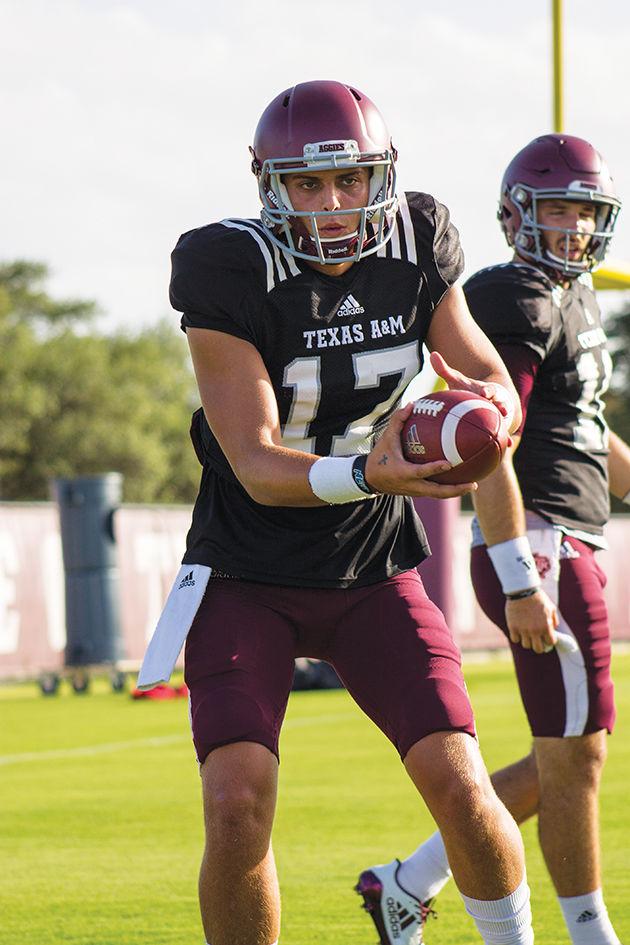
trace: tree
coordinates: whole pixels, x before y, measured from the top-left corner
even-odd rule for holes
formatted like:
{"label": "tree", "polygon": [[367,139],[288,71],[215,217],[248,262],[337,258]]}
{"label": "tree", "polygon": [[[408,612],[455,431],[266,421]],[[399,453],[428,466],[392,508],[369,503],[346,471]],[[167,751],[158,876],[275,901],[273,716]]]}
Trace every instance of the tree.
{"label": "tree", "polygon": [[613,357],[614,369],[610,390],[607,397],[607,414],[611,427],[626,440],[630,442],[630,302],[625,307],[610,316],[606,323],[606,330],[610,343],[611,352]]}
{"label": "tree", "polygon": [[199,401],[184,340],[173,323],[164,321],[133,334],[122,330],[110,335],[87,330],[97,310],[93,301],[51,299],[43,287],[48,273],[45,264],[21,261],[0,265],[0,346],[5,354],[0,363],[0,499],[40,500],[49,498],[50,478],[98,474],[115,469],[124,475],[124,500],[134,502],[191,502],[196,494],[200,469],[187,437],[190,414]]}
{"label": "tree", "polygon": [[[607,318],[606,331],[609,339],[614,366],[612,381],[606,400],[606,417],[611,428],[628,443],[630,443],[630,302]],[[612,497],[612,511],[617,512],[627,512],[627,507]]]}
{"label": "tree", "polygon": [[96,304],[92,301],[69,300],[55,301],[44,291],[43,286],[48,275],[48,268],[44,263],[22,260],[0,264],[0,320],[15,324],[20,322],[32,325],[65,326],[82,321],[92,320],[97,312]]}

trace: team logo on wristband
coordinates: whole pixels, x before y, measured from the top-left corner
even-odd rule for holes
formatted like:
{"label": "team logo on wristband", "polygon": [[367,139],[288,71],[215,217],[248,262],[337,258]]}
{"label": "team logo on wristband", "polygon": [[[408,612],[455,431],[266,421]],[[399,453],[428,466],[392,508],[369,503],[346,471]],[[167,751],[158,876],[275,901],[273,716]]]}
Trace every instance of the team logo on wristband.
{"label": "team logo on wristband", "polygon": [[534,552],[533,556],[539,576],[542,580],[547,575],[551,568],[551,561],[547,556]]}

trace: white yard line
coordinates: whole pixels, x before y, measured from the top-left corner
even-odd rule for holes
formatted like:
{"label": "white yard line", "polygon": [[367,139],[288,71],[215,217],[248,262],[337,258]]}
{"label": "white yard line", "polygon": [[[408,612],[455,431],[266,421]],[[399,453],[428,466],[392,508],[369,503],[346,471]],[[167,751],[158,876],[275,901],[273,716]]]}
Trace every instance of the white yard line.
{"label": "white yard line", "polygon": [[[0,766],[5,766],[22,763],[41,762],[79,757],[93,756],[132,749],[157,748],[167,745],[187,742],[191,742],[191,734],[174,734],[165,736],[158,736],[140,739],[63,749],[46,750],[4,755],[0,755]],[[330,723],[335,723],[352,717],[351,713],[337,713],[339,714],[320,715],[286,720],[284,724],[285,729],[299,728],[312,725],[324,725]]]}
{"label": "white yard line", "polygon": [[64,749],[47,750],[0,756],[0,766],[5,765],[70,758],[74,757],[91,756],[136,748],[151,747],[160,747],[164,745],[190,740],[190,736],[182,735],[170,735],[95,745]]}

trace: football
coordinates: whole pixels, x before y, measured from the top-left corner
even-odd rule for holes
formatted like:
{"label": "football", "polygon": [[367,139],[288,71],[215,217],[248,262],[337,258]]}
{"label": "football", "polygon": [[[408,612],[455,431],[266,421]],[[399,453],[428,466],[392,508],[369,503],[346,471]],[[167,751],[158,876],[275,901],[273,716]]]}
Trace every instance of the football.
{"label": "football", "polygon": [[447,484],[456,484],[481,480],[494,471],[499,464],[507,447],[508,437],[501,413],[492,402],[469,391],[455,390],[446,390],[433,393],[414,401],[412,413],[406,421],[401,436],[404,457],[407,461],[420,464],[442,460],[450,462],[454,468],[431,478],[431,481]]}

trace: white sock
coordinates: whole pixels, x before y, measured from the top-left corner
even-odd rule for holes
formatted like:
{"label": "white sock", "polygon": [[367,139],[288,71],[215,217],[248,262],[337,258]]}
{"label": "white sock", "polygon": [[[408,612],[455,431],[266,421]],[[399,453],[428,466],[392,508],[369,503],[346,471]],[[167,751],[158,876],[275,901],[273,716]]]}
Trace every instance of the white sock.
{"label": "white sock", "polygon": [[462,894],[462,898],[467,912],[472,916],[485,945],[533,945],[534,937],[531,922],[530,891],[525,877],[518,888],[510,895],[502,899],[489,901],[473,899]]}
{"label": "white sock", "polygon": [[440,833],[436,832],[406,859],[402,861],[398,874],[398,879],[403,887],[423,902],[435,897],[452,876],[443,842]]}
{"label": "white sock", "polygon": [[559,902],[573,945],[621,945],[608,916],[601,888],[587,894],[573,897],[557,897]]}

